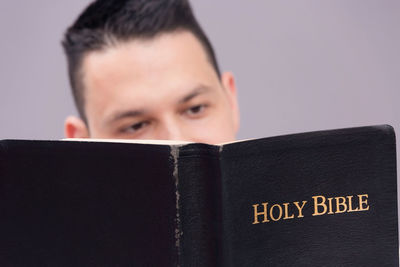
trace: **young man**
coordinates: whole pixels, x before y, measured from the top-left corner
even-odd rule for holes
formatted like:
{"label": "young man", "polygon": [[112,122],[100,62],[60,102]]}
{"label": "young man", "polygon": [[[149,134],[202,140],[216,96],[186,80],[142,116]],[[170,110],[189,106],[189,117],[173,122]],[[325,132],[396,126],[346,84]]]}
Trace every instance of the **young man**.
{"label": "young man", "polygon": [[65,123],[65,135],[70,138],[114,138],[178,140],[211,143],[220,143],[234,140],[239,126],[239,118],[234,78],[231,73],[220,73],[213,48],[194,17],[190,6],[187,0],[100,0],[93,3],[82,13],[74,24],[67,30],[63,44],[68,59],[70,80],[74,99],[81,118],[69,116]]}

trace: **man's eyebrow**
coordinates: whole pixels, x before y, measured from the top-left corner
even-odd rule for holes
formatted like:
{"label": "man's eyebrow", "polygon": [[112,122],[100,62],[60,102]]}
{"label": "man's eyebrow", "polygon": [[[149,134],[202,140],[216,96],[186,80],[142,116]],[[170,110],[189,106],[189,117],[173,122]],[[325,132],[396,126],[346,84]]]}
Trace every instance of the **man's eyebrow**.
{"label": "man's eyebrow", "polygon": [[109,119],[108,118],[107,123],[111,123],[121,119],[128,118],[138,117],[143,115],[146,112],[143,110],[126,110],[128,111],[116,112],[115,114],[111,115]]}
{"label": "man's eyebrow", "polygon": [[210,87],[204,85],[201,85],[197,86],[190,92],[178,101],[180,102],[178,103],[185,103],[189,101],[195,97],[210,90]]}
{"label": "man's eyebrow", "polygon": [[[139,110],[130,110],[118,112],[116,112],[107,119],[107,124],[112,123],[121,119],[138,117],[143,115],[147,112],[146,111],[142,109],[137,109]],[[210,90],[210,87],[203,85],[198,85],[190,92],[179,100],[178,103],[185,103],[189,101],[195,97]]]}

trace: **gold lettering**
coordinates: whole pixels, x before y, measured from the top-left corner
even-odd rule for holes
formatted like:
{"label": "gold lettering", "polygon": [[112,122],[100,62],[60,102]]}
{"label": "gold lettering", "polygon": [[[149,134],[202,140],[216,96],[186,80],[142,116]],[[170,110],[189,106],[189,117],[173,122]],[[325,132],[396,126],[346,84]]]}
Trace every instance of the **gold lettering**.
{"label": "gold lettering", "polygon": [[359,210],[358,206],[356,209],[353,209],[353,207],[352,200],[353,196],[347,196],[349,204],[348,202],[348,212],[352,212],[359,211]]}
{"label": "gold lettering", "polygon": [[[359,201],[359,211],[365,211],[369,210],[368,199],[368,194],[361,194],[363,195],[358,195]],[[363,206],[365,203],[366,207],[364,208]],[[362,198],[365,197],[365,199]]]}
{"label": "gold lettering", "polygon": [[299,212],[299,214],[297,218],[301,218],[304,217],[302,213],[302,210],[307,202],[308,201],[302,201],[302,206],[299,206],[299,202],[293,202],[297,208]]}
{"label": "gold lettering", "polygon": [[259,204],[255,204],[253,205],[254,211],[254,220],[252,224],[256,224],[261,223],[258,220],[258,216],[263,215],[264,215],[264,221],[263,219],[262,223],[269,222],[267,215],[267,208],[268,202],[264,203],[262,203],[263,207],[263,211],[259,212],[258,213],[258,208]]}
{"label": "gold lettering", "polygon": [[[313,212],[312,216],[317,216],[325,214],[327,211],[327,205],[325,204],[326,200],[327,199],[323,196],[314,196],[312,197],[314,200],[314,214]],[[323,210],[322,212],[319,212],[319,206],[322,206]],[[318,204],[318,199],[319,199],[323,200],[319,203]]]}
{"label": "gold lettering", "polygon": [[285,215],[284,220],[288,219],[292,219],[294,218],[294,214],[293,213],[290,217],[289,214],[288,207],[289,203],[283,203],[285,211]]}
{"label": "gold lettering", "polygon": [[[271,206],[270,212],[270,216],[273,221],[277,221],[281,219],[282,215],[282,207],[278,204],[273,204],[275,205]],[[279,214],[278,218],[275,218],[273,213],[274,207],[278,207],[279,209]]]}
{"label": "gold lettering", "polygon": [[[347,211],[347,209],[346,198],[344,197],[335,197],[336,203],[336,212],[334,213],[343,213]],[[340,207],[343,207],[343,209],[340,209]]]}
{"label": "gold lettering", "polygon": [[[358,201],[357,204],[356,195],[341,196],[328,198],[322,195],[312,196],[314,207],[312,216],[318,216],[328,214],[336,214],[350,212],[368,211],[370,207],[368,203],[368,194],[357,195]],[[270,206],[268,202],[253,205],[254,215],[254,219],[252,223],[253,224],[265,223],[273,221],[285,220],[304,217],[303,210],[307,202],[305,200],[301,202],[287,202],[280,204],[274,204]],[[296,209],[298,211],[298,215],[296,217]],[[297,208],[292,208],[292,204]]]}
{"label": "gold lettering", "polygon": [[332,210],[332,199],[334,198],[328,198],[328,202],[329,212],[326,214],[334,214],[334,212]]}

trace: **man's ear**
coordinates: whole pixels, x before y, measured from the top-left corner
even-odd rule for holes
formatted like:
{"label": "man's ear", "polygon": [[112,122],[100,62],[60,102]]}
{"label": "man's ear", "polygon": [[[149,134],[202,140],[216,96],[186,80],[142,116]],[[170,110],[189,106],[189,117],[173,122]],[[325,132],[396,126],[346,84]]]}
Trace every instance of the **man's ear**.
{"label": "man's ear", "polygon": [[83,120],[77,117],[73,116],[68,116],[65,121],[64,126],[64,131],[65,137],[70,138],[89,138],[89,132],[87,127]]}
{"label": "man's ear", "polygon": [[237,132],[239,128],[240,120],[238,103],[237,96],[237,90],[234,77],[232,73],[230,72],[224,72],[221,76],[221,81],[224,89],[227,94],[232,109],[232,113],[235,130]]}

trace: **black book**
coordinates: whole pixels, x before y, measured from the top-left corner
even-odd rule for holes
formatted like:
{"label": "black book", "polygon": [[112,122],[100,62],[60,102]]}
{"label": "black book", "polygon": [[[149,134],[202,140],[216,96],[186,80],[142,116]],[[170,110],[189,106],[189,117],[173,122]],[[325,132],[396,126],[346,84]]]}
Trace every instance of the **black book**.
{"label": "black book", "polygon": [[196,143],[167,145],[111,142],[0,140],[0,266],[291,266],[399,266],[395,136],[391,126],[373,126],[297,134],[238,142],[217,146]]}

